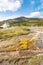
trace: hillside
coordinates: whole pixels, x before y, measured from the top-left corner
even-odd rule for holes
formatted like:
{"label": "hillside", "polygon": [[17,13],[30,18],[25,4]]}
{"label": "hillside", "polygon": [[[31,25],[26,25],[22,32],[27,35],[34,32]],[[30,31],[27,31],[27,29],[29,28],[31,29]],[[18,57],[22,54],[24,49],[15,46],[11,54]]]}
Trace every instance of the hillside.
{"label": "hillside", "polygon": [[[6,51],[4,50],[9,51],[21,50],[28,49],[35,49],[40,48],[38,49],[43,49],[43,28],[41,27],[35,27],[31,28],[33,27],[28,27],[24,26],[26,27],[20,26],[21,27],[15,26],[17,27],[13,27],[6,29],[0,29],[0,51]],[[38,34],[37,30],[38,31],[40,32]],[[33,31],[30,30],[32,29]],[[37,32],[33,32],[35,31]],[[34,29],[35,29],[36,30],[34,30]]]}
{"label": "hillside", "polygon": [[31,18],[23,17],[20,17],[16,18],[3,21],[1,22],[0,20],[0,25],[1,25],[6,22],[10,24],[10,26],[22,26],[20,25],[27,26],[43,26],[43,19],[42,18],[38,19],[40,18]]}
{"label": "hillside", "polygon": [[[39,18],[41,19],[35,18],[31,18],[21,17],[17,17],[19,18],[11,19],[0,22],[0,65],[43,65],[43,19]],[[4,26],[6,26],[3,28],[1,28],[2,24]],[[10,26],[8,27],[6,27],[8,25]]]}

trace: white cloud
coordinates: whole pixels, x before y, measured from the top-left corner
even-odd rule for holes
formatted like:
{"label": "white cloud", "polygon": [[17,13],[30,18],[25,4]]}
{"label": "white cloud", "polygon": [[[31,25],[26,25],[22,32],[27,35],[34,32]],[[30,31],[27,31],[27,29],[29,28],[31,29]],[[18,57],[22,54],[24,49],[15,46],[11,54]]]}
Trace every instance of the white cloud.
{"label": "white cloud", "polygon": [[12,11],[16,11],[21,7],[22,1],[23,0],[0,0],[0,11],[5,11],[9,10]]}
{"label": "white cloud", "polygon": [[40,12],[31,12],[29,15],[29,17],[35,17],[40,15]]}
{"label": "white cloud", "polygon": [[43,12],[32,12],[29,14],[30,15],[26,17],[33,18],[43,18]]}
{"label": "white cloud", "polygon": [[0,21],[7,20],[8,19],[12,19],[17,17],[19,16],[14,15],[10,16],[6,17],[8,16],[0,16]]}
{"label": "white cloud", "polygon": [[[28,16],[24,15],[25,17],[32,18],[43,18],[43,12],[38,12],[40,11],[36,12],[31,12]],[[3,17],[5,16],[0,16],[0,21],[7,20],[8,19],[12,19],[20,16],[14,15],[10,16],[6,17],[8,16]]]}

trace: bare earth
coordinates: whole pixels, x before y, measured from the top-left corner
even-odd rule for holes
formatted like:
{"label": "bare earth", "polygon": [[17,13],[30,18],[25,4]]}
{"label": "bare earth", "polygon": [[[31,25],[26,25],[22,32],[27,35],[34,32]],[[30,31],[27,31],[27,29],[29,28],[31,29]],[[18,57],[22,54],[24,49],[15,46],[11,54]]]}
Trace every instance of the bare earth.
{"label": "bare earth", "polygon": [[[0,41],[0,65],[7,65],[5,64],[10,65],[17,65],[15,64],[14,63],[14,62],[17,63],[14,61],[15,62],[11,61],[17,59],[16,61],[20,60],[19,59],[28,59],[33,57],[39,54],[42,54],[43,56],[43,27],[32,27],[29,29],[36,29],[33,31],[37,30],[36,31],[40,32],[37,36],[37,33],[30,30],[30,33],[26,35],[24,35],[13,37],[11,39]],[[20,40],[21,39],[29,40],[33,40],[34,43],[35,41],[35,45],[34,45],[36,49],[30,49],[20,50],[17,48],[17,44],[14,43],[18,43]],[[16,50],[9,51],[8,47],[9,49],[9,45],[11,48],[12,46],[16,47]],[[22,62],[21,60],[18,65],[23,65],[22,64],[23,60]],[[13,63],[11,63],[9,64],[10,61],[13,62]],[[26,60],[24,60],[25,63],[25,61],[28,62]],[[39,65],[43,65],[42,63]],[[23,64],[27,65],[26,64],[26,63]],[[6,63],[4,63],[5,61]],[[41,34],[41,32],[42,32],[42,33]],[[7,61],[8,62],[6,62],[6,61]],[[29,65],[29,62],[28,64]],[[21,64],[20,64],[20,63],[21,63]]]}

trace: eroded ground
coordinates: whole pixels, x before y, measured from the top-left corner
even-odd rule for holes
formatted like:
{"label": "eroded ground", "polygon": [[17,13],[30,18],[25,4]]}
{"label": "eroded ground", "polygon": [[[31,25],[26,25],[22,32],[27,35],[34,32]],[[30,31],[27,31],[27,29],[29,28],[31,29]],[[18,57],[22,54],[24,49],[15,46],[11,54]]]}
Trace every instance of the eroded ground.
{"label": "eroded ground", "polygon": [[24,27],[26,26],[22,27],[23,26],[19,27],[15,27],[7,29],[3,30],[5,29],[0,29],[0,65],[7,65],[5,64],[10,65],[43,65],[43,27]]}

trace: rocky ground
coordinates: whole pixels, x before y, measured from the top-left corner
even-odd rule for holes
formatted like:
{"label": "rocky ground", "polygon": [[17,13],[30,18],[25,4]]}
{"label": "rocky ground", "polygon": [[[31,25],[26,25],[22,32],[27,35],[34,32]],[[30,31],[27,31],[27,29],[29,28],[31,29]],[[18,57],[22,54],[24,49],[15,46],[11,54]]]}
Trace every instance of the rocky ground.
{"label": "rocky ground", "polygon": [[[43,28],[38,29],[37,26],[36,28],[32,28],[30,29],[30,33],[25,35],[24,35],[13,37],[10,39],[4,40],[0,40],[0,65],[43,65]],[[34,31],[34,29],[35,29],[35,30]],[[35,31],[36,30],[38,31]],[[42,31],[41,32],[41,30],[42,30]],[[21,44],[20,45],[20,43],[21,43]],[[24,44],[25,44],[25,45],[24,46]],[[28,48],[27,49],[27,47],[28,47]],[[24,49],[21,49],[22,48]]]}
{"label": "rocky ground", "polygon": [[[19,55],[20,57],[15,57],[15,53],[13,52],[12,53],[10,52],[7,53],[5,52],[5,53],[3,52],[3,53],[2,52],[0,57],[0,65],[43,65],[43,53],[41,53],[39,54],[39,53],[38,54],[35,54],[29,51],[29,52],[25,51],[24,52],[23,51],[22,52],[20,52],[20,55]],[[9,53],[11,53],[10,55]],[[14,56],[12,56],[13,54]],[[18,53],[18,52],[17,52]],[[25,54],[24,53],[25,53]],[[26,54],[27,53],[27,54]],[[22,55],[21,54],[22,54]],[[24,54],[24,55],[23,55]],[[26,54],[26,55],[25,55]],[[28,55],[28,56],[27,56]]]}

